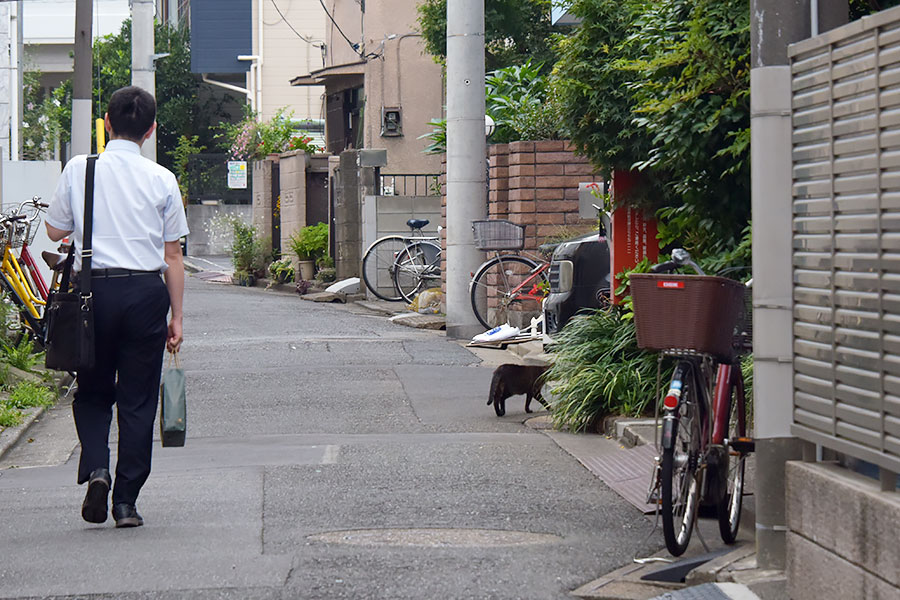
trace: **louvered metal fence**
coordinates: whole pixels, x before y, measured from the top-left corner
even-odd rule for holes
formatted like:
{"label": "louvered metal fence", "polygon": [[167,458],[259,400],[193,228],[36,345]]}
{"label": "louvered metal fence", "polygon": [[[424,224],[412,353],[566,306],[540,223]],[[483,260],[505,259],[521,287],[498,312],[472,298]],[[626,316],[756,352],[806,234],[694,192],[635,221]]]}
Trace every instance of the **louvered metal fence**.
{"label": "louvered metal fence", "polygon": [[876,464],[889,473],[900,473],[900,8],[881,13],[791,47],[793,191],[793,330],[794,396],[792,433],[804,439]]}

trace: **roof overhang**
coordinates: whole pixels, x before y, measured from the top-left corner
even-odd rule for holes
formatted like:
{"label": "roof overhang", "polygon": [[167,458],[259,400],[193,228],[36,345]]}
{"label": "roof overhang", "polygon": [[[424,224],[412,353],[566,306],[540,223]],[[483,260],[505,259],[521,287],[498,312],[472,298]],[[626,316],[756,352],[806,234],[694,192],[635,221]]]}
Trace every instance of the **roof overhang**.
{"label": "roof overhang", "polygon": [[313,71],[308,75],[299,76],[291,80],[290,85],[295,86],[328,85],[339,83],[343,80],[356,83],[363,85],[365,61],[359,61],[357,62],[344,64],[325,68]]}

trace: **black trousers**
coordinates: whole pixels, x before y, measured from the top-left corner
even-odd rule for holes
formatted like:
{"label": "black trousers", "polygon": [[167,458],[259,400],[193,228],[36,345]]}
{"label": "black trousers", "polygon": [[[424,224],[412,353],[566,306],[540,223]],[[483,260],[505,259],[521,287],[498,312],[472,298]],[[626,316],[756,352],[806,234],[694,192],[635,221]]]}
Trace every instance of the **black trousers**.
{"label": "black trousers", "polygon": [[109,436],[113,405],[117,405],[118,437],[118,454],[113,491],[113,503],[135,504],[140,490],[150,473],[153,430],[159,396],[160,376],[167,332],[168,290],[159,275],[141,275],[136,277],[92,278],[95,313],[96,361],[94,369],[77,373],[77,388],[73,403],[73,413],[81,448],[78,476],[78,484],[86,482],[93,470],[110,467]]}

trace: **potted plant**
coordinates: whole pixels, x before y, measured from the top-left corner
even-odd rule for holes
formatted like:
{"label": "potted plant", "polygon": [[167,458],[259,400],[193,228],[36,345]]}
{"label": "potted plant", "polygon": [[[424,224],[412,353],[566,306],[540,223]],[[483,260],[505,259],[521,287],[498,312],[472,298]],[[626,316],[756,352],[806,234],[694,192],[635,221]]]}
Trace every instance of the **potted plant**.
{"label": "potted plant", "polygon": [[269,265],[268,269],[273,280],[279,284],[291,282],[294,278],[294,268],[290,258],[283,258],[273,262]]}
{"label": "potted plant", "polygon": [[315,272],[315,265],[316,261],[326,255],[328,242],[328,226],[325,222],[303,227],[291,236],[289,242],[291,249],[297,256],[299,261],[299,271],[300,279],[307,280],[313,279]]}
{"label": "potted plant", "polygon": [[262,241],[258,238],[256,228],[236,218],[232,220],[233,237],[232,248],[232,261],[234,269],[233,283],[244,286],[254,286],[257,278],[265,272],[265,256]]}

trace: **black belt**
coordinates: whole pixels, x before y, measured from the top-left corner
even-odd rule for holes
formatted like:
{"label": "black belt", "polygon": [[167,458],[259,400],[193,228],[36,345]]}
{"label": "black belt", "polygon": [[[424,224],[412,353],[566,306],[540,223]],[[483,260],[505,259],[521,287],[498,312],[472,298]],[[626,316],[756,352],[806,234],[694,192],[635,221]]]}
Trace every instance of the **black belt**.
{"label": "black belt", "polygon": [[151,275],[160,276],[160,271],[149,271],[135,270],[120,268],[100,268],[100,269],[91,269],[91,278],[112,278],[129,277]]}

